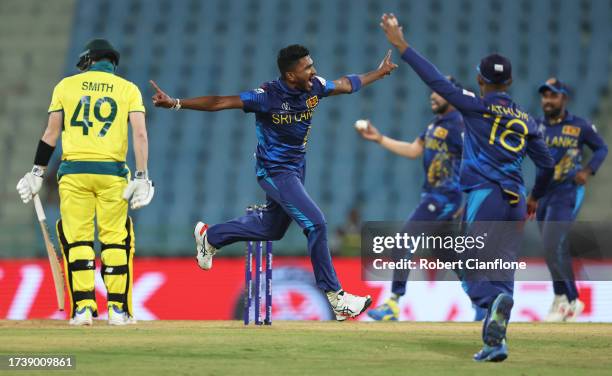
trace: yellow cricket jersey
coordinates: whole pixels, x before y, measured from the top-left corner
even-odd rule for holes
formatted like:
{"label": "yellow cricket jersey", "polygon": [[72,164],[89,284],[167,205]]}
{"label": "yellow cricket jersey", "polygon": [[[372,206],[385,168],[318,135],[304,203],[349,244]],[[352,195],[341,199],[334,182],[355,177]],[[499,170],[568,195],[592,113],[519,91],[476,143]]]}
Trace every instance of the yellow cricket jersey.
{"label": "yellow cricket jersey", "polygon": [[141,94],[137,86],[133,83],[111,73],[104,71],[90,69],[89,71],[65,78],[56,85],[48,112],[63,111],[64,115],[62,131],[62,147],[63,151],[62,160],[75,161],[125,161],[128,147],[128,113],[133,112],[145,112]]}

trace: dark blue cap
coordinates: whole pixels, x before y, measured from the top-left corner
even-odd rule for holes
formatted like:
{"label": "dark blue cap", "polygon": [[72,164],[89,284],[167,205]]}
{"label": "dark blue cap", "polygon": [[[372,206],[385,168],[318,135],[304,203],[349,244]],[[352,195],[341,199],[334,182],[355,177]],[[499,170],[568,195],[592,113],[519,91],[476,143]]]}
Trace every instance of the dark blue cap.
{"label": "dark blue cap", "polygon": [[565,94],[563,95],[569,96],[569,90],[568,86],[556,78],[552,77],[554,78],[549,78],[546,82],[539,87],[538,91],[541,95],[542,94],[547,90],[549,90],[555,93]]}
{"label": "dark blue cap", "polygon": [[487,83],[494,84],[505,84],[509,82],[512,77],[512,68],[510,60],[505,57],[498,54],[492,54],[483,58],[477,68],[479,73]]}

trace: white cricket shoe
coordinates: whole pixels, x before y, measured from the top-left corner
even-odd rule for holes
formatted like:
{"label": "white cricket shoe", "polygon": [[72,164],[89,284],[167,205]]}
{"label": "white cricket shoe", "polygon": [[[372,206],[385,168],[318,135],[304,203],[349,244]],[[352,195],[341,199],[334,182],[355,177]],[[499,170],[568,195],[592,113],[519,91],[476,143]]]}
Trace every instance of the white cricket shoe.
{"label": "white cricket shoe", "polygon": [[198,222],[195,227],[194,232],[194,236],[196,244],[196,257],[199,267],[204,270],[210,270],[212,266],[213,257],[217,251],[217,249],[213,247],[208,243],[207,239],[207,235],[208,225],[202,222]]}
{"label": "white cricket shoe", "polygon": [[92,317],[93,316],[91,307],[83,307],[82,309],[75,312],[74,317],[69,320],[69,325],[78,326],[90,326],[93,324]]}
{"label": "white cricket shoe", "polygon": [[578,316],[583,312],[585,304],[581,301],[582,300],[576,299],[575,300],[569,303],[569,309],[565,317],[565,321],[571,322],[575,321]]}
{"label": "white cricket shoe", "polygon": [[116,325],[118,326],[135,324],[138,322],[132,317],[131,317],[124,311],[114,304],[108,305],[108,325]]}
{"label": "white cricket shoe", "polygon": [[369,295],[364,297],[353,295],[341,290],[337,292],[328,292],[327,297],[333,310],[336,315],[336,321],[343,321],[347,319],[356,317],[362,313],[372,304],[372,300]]}
{"label": "white cricket shoe", "polygon": [[550,309],[547,315],[544,319],[544,321],[549,322],[561,322],[565,320],[569,310],[570,310],[570,304],[567,299],[566,295],[555,295]]}

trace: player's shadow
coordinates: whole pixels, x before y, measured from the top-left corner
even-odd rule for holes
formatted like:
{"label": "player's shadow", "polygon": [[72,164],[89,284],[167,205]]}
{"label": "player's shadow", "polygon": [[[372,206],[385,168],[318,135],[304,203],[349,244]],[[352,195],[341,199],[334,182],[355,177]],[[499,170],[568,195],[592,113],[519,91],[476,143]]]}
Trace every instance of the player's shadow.
{"label": "player's shadow", "polygon": [[470,359],[471,355],[477,352],[482,345],[475,341],[469,341],[465,343],[461,343],[454,340],[449,340],[441,338],[434,338],[430,339],[421,339],[418,344],[426,350],[439,354],[446,357],[451,357],[463,361]]}

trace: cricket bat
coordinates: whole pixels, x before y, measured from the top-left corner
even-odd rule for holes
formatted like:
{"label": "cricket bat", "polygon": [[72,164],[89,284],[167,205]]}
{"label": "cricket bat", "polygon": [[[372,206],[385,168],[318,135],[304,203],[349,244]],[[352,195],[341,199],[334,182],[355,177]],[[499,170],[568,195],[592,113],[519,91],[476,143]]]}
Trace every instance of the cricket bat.
{"label": "cricket bat", "polygon": [[63,273],[56,250],[51,238],[46,220],[46,218],[42,204],[38,195],[35,195],[33,198],[35,209],[44,239],[46,249],[48,256],[56,293],[58,308],[60,311],[64,311],[65,293],[65,286]]}

